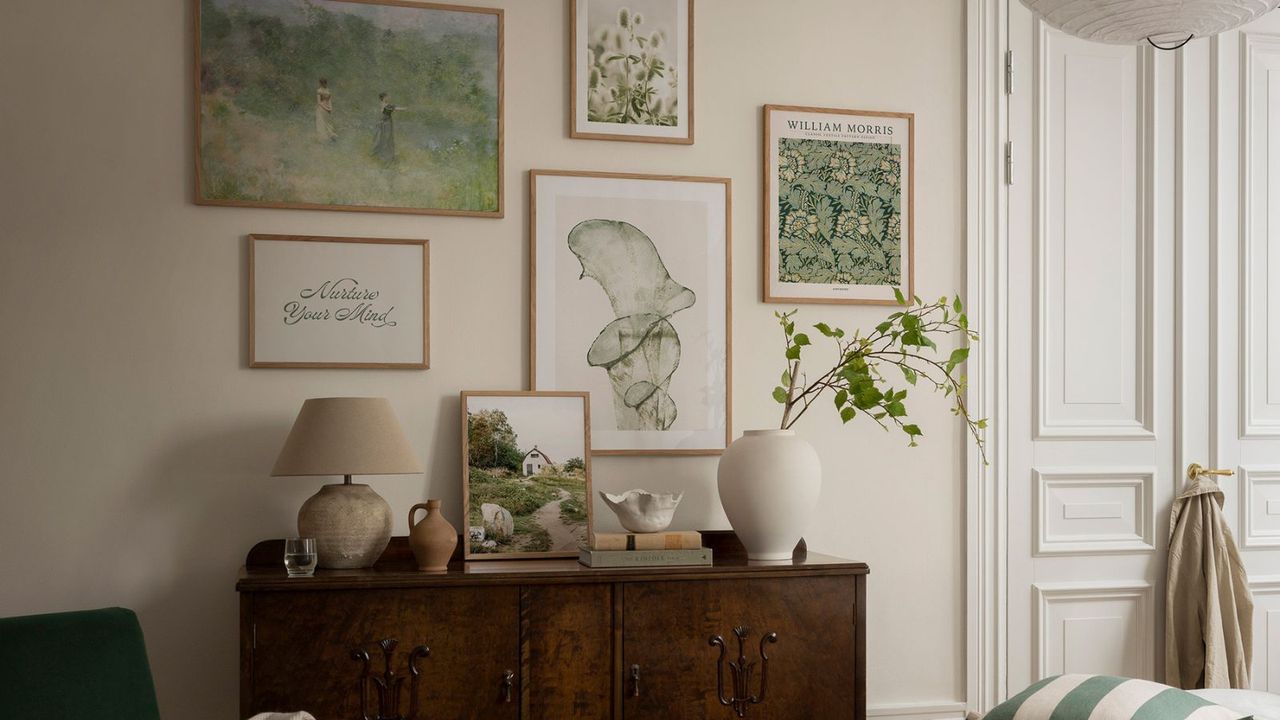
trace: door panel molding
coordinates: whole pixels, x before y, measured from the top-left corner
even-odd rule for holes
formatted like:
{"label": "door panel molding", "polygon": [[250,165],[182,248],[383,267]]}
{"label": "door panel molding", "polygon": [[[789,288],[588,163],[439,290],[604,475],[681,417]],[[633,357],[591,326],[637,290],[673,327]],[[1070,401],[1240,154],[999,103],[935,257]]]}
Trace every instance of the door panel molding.
{"label": "door panel molding", "polygon": [[1241,303],[1240,356],[1242,361],[1240,391],[1242,438],[1280,438],[1280,368],[1267,359],[1280,356],[1280,294],[1270,287],[1269,278],[1280,278],[1280,237],[1271,237],[1280,227],[1280,138],[1273,138],[1271,128],[1280,124],[1280,34],[1242,32],[1241,37],[1241,83],[1240,94],[1241,138],[1240,165],[1242,253],[1240,269]]}
{"label": "door panel molding", "polygon": [[1153,588],[1148,582],[1135,580],[1126,582],[1090,583],[1038,583],[1033,586],[1036,609],[1034,647],[1035,674],[1039,677],[1076,672],[1143,678],[1152,677],[1154,653]]}
{"label": "door panel molding", "polygon": [[1037,20],[1035,42],[1035,103],[1033,123],[1036,135],[1034,210],[1036,279],[1034,293],[1036,439],[1119,440],[1154,439],[1152,323],[1155,204],[1143,201],[1149,194],[1155,153],[1149,148],[1153,70],[1147,54],[1135,46],[1104,46],[1073,38]]}
{"label": "door panel molding", "polygon": [[1076,467],[1072,468],[1037,468],[1032,471],[1034,505],[1032,515],[1035,525],[1032,535],[1035,541],[1034,553],[1038,556],[1155,552],[1154,537],[1155,514],[1154,489],[1155,468],[1097,467]]}

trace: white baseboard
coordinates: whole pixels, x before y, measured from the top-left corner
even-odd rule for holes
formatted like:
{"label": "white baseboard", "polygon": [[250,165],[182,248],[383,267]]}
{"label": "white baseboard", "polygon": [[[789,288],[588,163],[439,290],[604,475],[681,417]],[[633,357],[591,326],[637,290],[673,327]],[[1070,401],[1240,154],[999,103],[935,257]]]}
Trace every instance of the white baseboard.
{"label": "white baseboard", "polygon": [[917,704],[887,704],[868,706],[867,717],[892,718],[896,720],[964,720],[966,713],[966,705],[960,701],[949,703]]}

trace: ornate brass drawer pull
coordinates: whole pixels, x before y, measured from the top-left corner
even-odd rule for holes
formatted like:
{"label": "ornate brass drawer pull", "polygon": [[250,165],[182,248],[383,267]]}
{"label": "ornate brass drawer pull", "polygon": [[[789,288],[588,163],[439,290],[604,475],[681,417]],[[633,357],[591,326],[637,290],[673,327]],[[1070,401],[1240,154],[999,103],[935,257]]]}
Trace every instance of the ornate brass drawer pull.
{"label": "ornate brass drawer pull", "polygon": [[[396,673],[392,668],[392,657],[398,644],[397,639],[383,639],[377,643],[384,656],[384,671],[380,674],[370,668],[371,661],[369,653],[361,647],[351,652],[352,659],[362,663],[362,669],[359,678],[360,711],[362,720],[415,720],[418,712],[418,685],[422,674],[415,662],[430,655],[430,648],[425,645],[418,645],[409,652],[407,662],[410,680],[408,689],[409,701],[408,714],[401,714],[401,690],[405,677]],[[374,717],[368,716],[370,687],[376,691],[378,711]]]}
{"label": "ornate brass drawer pull", "polygon": [[712,636],[709,640],[709,645],[720,648],[717,663],[717,698],[722,705],[731,707],[738,718],[745,718],[748,706],[764,702],[767,691],[767,672],[769,659],[765,650],[766,643],[776,643],[778,639],[777,633],[771,632],[762,636],[759,643],[760,688],[759,693],[754,695],[750,693],[751,678],[757,662],[748,660],[745,655],[745,639],[750,633],[750,628],[740,626],[733,629],[738,642],[739,650],[738,660],[728,662],[732,677],[733,691],[731,697],[726,697],[724,691],[724,669],[726,649],[726,644],[721,635]]}
{"label": "ornate brass drawer pull", "polygon": [[509,669],[503,673],[502,687],[504,702],[509,703],[513,702],[513,691],[515,672]]}
{"label": "ornate brass drawer pull", "polygon": [[630,668],[629,676],[632,686],[631,697],[640,697],[640,666],[637,664],[633,664]]}

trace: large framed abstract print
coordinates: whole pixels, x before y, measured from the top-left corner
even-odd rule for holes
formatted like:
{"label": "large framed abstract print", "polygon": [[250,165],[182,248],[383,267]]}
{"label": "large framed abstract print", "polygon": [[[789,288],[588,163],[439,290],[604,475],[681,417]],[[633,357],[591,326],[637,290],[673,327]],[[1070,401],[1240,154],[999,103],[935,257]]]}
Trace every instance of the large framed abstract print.
{"label": "large framed abstract print", "polygon": [[896,305],[895,290],[910,298],[913,294],[914,114],[768,105],[764,107],[764,234],[763,293],[765,302]]}
{"label": "large framed abstract print", "polygon": [[705,455],[722,453],[730,439],[731,375],[730,306],[731,184],[729,179],[535,170],[531,172],[530,378],[535,390],[589,390],[592,406],[592,453],[600,455]]}
{"label": "large framed abstract print", "polygon": [[571,138],[686,144],[694,143],[694,59],[694,0],[571,0],[570,17],[571,67]]}
{"label": "large framed abstract print", "polygon": [[195,200],[197,204],[501,217],[503,212],[503,15],[502,9],[388,0],[192,0],[195,5],[195,114],[196,154]]}

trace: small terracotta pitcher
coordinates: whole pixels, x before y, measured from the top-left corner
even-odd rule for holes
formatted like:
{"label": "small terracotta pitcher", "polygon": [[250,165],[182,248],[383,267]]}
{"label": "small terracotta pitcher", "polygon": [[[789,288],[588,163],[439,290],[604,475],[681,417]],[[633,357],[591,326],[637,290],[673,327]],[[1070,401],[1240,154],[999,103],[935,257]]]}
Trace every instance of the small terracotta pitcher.
{"label": "small terracotta pitcher", "polygon": [[[408,541],[416,560],[419,571],[445,571],[458,542],[457,531],[443,516],[440,510],[441,501],[437,499],[414,505],[410,510],[408,520],[410,529]],[[425,509],[428,514],[415,525],[414,516],[419,509]]]}

